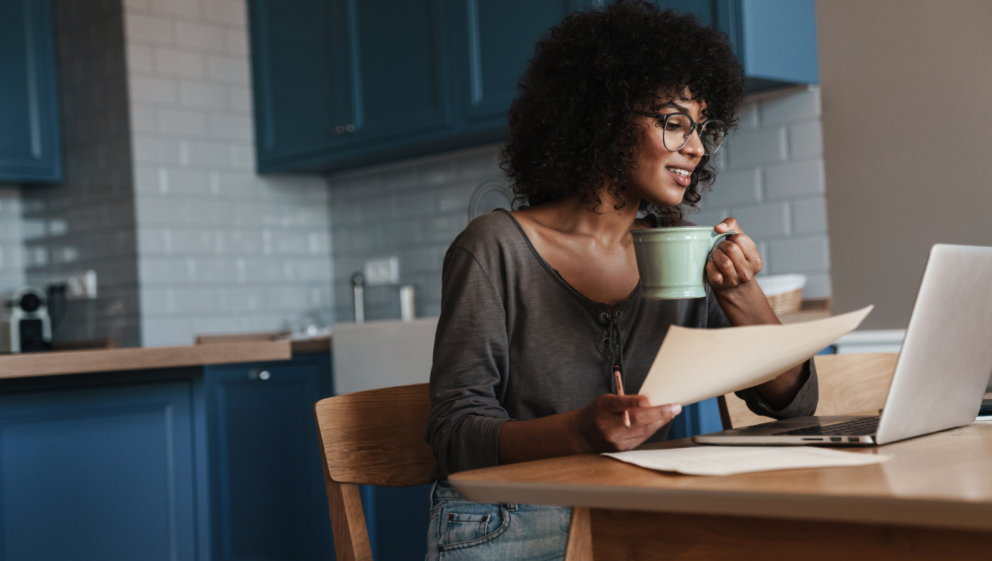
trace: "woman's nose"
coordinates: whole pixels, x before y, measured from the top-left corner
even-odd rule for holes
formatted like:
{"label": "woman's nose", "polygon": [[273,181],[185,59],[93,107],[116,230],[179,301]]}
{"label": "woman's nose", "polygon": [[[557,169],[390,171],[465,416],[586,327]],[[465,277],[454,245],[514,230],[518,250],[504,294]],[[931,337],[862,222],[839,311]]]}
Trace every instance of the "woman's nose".
{"label": "woman's nose", "polygon": [[705,153],[705,149],[697,130],[694,130],[690,135],[686,143],[679,152],[689,155],[693,155],[697,157],[702,157]]}

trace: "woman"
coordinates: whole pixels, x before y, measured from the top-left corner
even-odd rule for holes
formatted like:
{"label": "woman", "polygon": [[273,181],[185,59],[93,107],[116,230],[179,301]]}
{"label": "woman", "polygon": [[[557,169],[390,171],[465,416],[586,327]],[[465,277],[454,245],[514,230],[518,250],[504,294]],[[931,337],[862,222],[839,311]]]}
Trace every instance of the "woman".
{"label": "woman", "polygon": [[[707,297],[693,300],[642,300],[630,229],[691,224],[682,216],[700,200],[700,189],[715,178],[710,162],[745,96],[741,69],[724,36],[689,17],[680,17],[642,2],[621,1],[602,9],[571,15],[539,41],[509,115],[510,136],[502,156],[522,211],[497,212],[475,219],[448,249],[443,266],[442,310],[436,335],[431,384],[432,413],[424,434],[436,457],[428,559],[551,559],[563,556],[570,514],[567,508],[482,504],[464,500],[443,478],[458,471],[578,453],[628,450],[643,443],[663,440],[680,404],[651,405],[643,395],[615,396],[612,373],[618,366],[626,394],[637,393],[670,325],[706,328],[779,323],[754,279],[763,264],[753,241],[742,233],[720,243],[707,267]],[[810,361],[764,384],[738,393],[755,413],[780,418],[813,414],[817,400],[816,376]],[[715,230],[741,232],[740,224],[728,217]],[[629,414],[630,428],[624,426],[623,411]]]}

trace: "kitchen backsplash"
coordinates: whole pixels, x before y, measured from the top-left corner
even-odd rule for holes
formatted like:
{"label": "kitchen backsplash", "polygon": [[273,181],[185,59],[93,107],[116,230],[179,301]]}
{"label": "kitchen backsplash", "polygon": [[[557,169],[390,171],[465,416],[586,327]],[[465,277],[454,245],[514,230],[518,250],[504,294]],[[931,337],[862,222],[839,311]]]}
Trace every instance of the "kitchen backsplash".
{"label": "kitchen backsplash", "polygon": [[323,177],[258,176],[255,172],[254,138],[246,7],[244,0],[208,0],[173,2],[126,0],[125,26],[139,260],[138,270],[144,346],[191,343],[194,334],[245,332],[302,328],[308,323],[326,326],[332,321],[329,193]]}
{"label": "kitchen backsplash", "polygon": [[[476,187],[487,181],[501,180],[503,176],[498,166],[499,145],[487,145],[478,148],[411,161],[374,167],[331,177],[332,240],[335,269],[334,284],[336,321],[354,321],[354,312],[351,279],[353,274],[362,271],[365,260],[396,256],[399,261],[400,284],[415,285],[417,316],[434,317],[440,314],[441,267],[444,254],[451,242],[467,226],[469,202]],[[398,285],[365,288],[366,320],[397,318],[400,310]]]}
{"label": "kitchen backsplash", "polygon": [[68,302],[65,320],[52,335],[58,340],[113,338],[120,347],[141,345],[140,312],[138,300],[137,259],[127,101],[126,69],[123,47],[123,8],[119,2],[60,0],[53,2],[63,129],[64,181],[57,185],[22,185],[26,280],[42,288],[47,280],[94,269],[98,279],[98,298]]}
{"label": "kitchen backsplash", "polygon": [[[712,192],[707,195],[699,212],[688,218],[702,225],[713,225],[729,214],[736,217],[745,231],[760,245],[766,264],[763,274],[801,272],[809,276],[806,297],[830,296],[828,246],[825,216],[819,89],[805,88],[752,98],[742,111],[739,130],[727,143],[716,164],[720,170]],[[417,316],[432,317],[440,314],[441,264],[446,248],[467,223],[469,201],[475,189],[484,182],[504,179],[498,165],[499,145],[490,145],[449,154],[364,169],[330,176],[333,252],[335,265],[334,286],[336,321],[354,321],[351,275],[362,270],[365,260],[396,256],[399,260],[400,284],[414,284],[417,289]],[[366,288],[366,319],[396,318],[399,314],[398,288],[390,286]]]}
{"label": "kitchen backsplash", "polygon": [[16,185],[5,186],[0,184],[0,295],[6,294],[24,285],[25,281],[25,276],[23,264],[23,238],[21,222],[21,197]]}

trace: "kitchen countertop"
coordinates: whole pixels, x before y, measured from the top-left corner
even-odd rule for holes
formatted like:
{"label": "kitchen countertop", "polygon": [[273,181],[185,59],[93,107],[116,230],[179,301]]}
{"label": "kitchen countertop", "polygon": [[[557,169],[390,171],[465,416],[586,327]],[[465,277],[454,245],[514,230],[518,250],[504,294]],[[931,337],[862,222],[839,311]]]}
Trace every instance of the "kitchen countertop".
{"label": "kitchen countertop", "polygon": [[0,355],[0,379],[18,378],[119,371],[154,369],[263,361],[291,360],[293,350],[290,341],[255,341],[220,342],[212,344],[171,347],[129,348],[33,353]]}
{"label": "kitchen countertop", "polygon": [[323,335],[310,338],[290,339],[291,331],[276,331],[272,332],[208,335],[199,335],[195,339],[197,345],[253,341],[280,341],[284,340],[290,342],[293,353],[305,353],[330,352],[332,348],[332,335]]}

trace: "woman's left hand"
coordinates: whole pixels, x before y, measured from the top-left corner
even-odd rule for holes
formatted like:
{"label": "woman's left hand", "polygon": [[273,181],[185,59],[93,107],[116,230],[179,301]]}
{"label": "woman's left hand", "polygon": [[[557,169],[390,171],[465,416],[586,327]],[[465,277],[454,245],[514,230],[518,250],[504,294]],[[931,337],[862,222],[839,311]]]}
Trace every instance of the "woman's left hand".
{"label": "woman's left hand", "polygon": [[763,266],[763,262],[755,244],[751,238],[744,234],[736,220],[732,217],[728,217],[713,228],[718,234],[733,230],[739,233],[723,240],[712,252],[712,260],[707,264],[705,269],[709,283],[715,291],[720,292],[736,288],[751,281]]}

